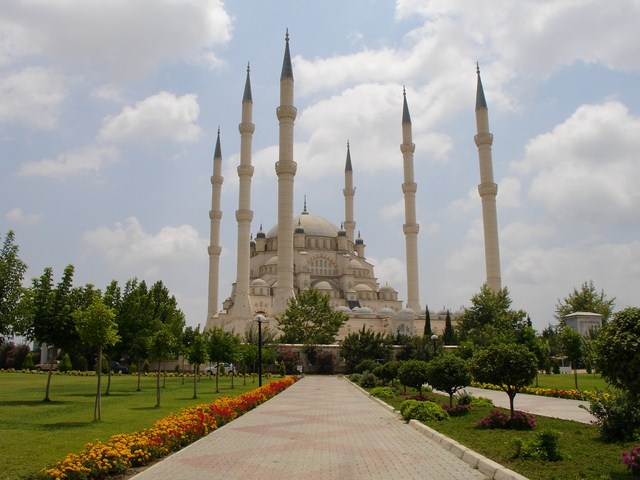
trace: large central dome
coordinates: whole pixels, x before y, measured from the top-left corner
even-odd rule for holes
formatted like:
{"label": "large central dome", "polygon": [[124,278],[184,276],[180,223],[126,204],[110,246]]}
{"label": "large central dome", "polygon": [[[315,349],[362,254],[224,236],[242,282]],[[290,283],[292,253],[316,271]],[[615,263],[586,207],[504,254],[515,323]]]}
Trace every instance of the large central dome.
{"label": "large central dome", "polygon": [[[338,237],[338,227],[328,220],[322,217],[306,213],[294,217],[293,222],[293,228],[290,235],[293,235],[295,229],[299,226],[303,227],[305,235],[328,237]],[[266,233],[266,238],[278,238],[278,225],[276,224]]]}

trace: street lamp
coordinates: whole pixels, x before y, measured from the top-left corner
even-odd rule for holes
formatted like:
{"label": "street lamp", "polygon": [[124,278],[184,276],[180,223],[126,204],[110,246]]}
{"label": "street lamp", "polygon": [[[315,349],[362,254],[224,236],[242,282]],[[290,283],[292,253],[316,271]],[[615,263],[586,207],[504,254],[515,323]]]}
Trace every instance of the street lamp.
{"label": "street lamp", "polygon": [[433,343],[433,350],[434,358],[436,355],[436,343],[438,336],[435,334],[434,333],[431,337],[431,339]]}
{"label": "street lamp", "polygon": [[255,319],[258,323],[258,353],[259,375],[259,387],[263,386],[262,385],[262,322],[267,319],[262,315],[257,315]]}

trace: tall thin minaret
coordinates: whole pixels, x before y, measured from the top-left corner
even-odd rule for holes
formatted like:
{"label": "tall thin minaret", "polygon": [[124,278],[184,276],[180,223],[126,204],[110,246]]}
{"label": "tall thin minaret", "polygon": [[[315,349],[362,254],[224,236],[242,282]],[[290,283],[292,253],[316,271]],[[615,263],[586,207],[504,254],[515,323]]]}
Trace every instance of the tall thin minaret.
{"label": "tall thin minaret", "polygon": [[222,159],[220,143],[220,130],[218,127],[217,137],[213,162],[213,175],[211,176],[212,192],[212,197],[211,210],[209,211],[210,223],[210,243],[208,247],[209,263],[208,299],[207,322],[207,327],[211,323],[211,319],[218,313],[218,293],[219,271],[219,263],[221,251],[220,240],[220,225],[222,216],[221,205],[221,190],[223,182],[223,178],[221,174],[222,168]]}
{"label": "tall thin minaret", "polygon": [[399,146],[403,156],[404,180],[402,187],[405,203],[405,222],[403,226],[406,242],[407,292],[407,307],[418,313],[420,312],[419,292],[418,257],[417,238],[420,226],[416,223],[416,204],[415,199],[417,188],[414,178],[414,169],[413,160],[415,145],[412,141],[412,126],[406,96],[406,90],[403,89],[402,139],[403,143]]}
{"label": "tall thin minaret", "polygon": [[474,139],[478,149],[480,173],[480,183],[477,188],[481,198],[483,219],[485,250],[486,276],[486,282],[489,288],[496,292],[502,288],[501,283],[500,262],[497,219],[496,199],[498,187],[494,180],[492,162],[492,147],[493,137],[489,129],[488,110],[481,80],[479,67],[477,64],[477,85],[475,115],[476,116],[477,134]]}
{"label": "tall thin minaret", "polygon": [[354,235],[356,223],[354,220],[354,201],[355,189],[353,186],[353,174],[349,143],[347,140],[347,150],[345,170],[345,185],[343,191],[345,202],[345,218],[343,226],[347,234],[347,237],[352,244],[355,240]]}
{"label": "tall thin minaret", "polygon": [[293,158],[294,130],[294,123],[297,113],[294,103],[294,81],[289,48],[289,36],[288,29],[285,38],[286,44],[280,82],[280,105],[276,111],[279,122],[279,159],[275,167],[278,178],[278,245],[277,284],[272,312],[275,316],[282,314],[286,309],[288,299],[294,295],[293,281],[294,277],[293,254],[293,213],[294,179],[296,173],[297,165]]}
{"label": "tall thin minaret", "polygon": [[250,269],[250,231],[253,214],[251,207],[251,182],[254,171],[252,164],[252,136],[256,127],[252,122],[252,110],[253,106],[250,81],[250,69],[248,64],[245,86],[242,103],[242,118],[238,128],[241,136],[240,155],[240,164],[237,169],[239,180],[239,207],[235,214],[238,225],[237,252],[237,275],[234,299],[234,317],[249,319],[253,317],[253,313],[249,293]]}

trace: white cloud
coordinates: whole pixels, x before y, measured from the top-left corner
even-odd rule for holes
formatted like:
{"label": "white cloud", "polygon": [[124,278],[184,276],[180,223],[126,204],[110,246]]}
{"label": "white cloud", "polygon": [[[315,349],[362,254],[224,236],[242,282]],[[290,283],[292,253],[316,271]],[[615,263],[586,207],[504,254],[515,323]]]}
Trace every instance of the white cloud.
{"label": "white cloud", "polygon": [[404,199],[400,198],[396,203],[383,207],[381,211],[380,210],[380,215],[383,220],[388,220],[394,218],[403,218],[405,211]]}
{"label": "white cloud", "polygon": [[42,215],[33,213],[25,213],[20,207],[16,207],[7,212],[6,217],[7,219],[16,223],[27,225],[33,225],[39,223],[42,219]]}
{"label": "white cloud", "polygon": [[395,257],[390,257],[379,260],[369,256],[366,260],[376,266],[375,267],[377,277],[392,286],[399,291],[406,291],[406,271],[405,262]]}
{"label": "white cloud", "polygon": [[3,22],[0,26],[0,32],[11,40],[11,53],[0,52],[0,58],[15,57],[29,53],[40,52],[51,57],[88,64],[90,69],[106,72],[115,79],[136,75],[164,61],[184,60],[213,66],[221,64],[213,48],[227,43],[231,36],[231,19],[220,0],[138,0],[134,2],[123,0],[115,0],[107,2],[86,2],[82,0],[70,0],[55,2],[44,0],[17,0],[3,5]]}
{"label": "white cloud", "polygon": [[617,100],[598,105],[583,105],[563,123],[555,127],[551,132],[532,139],[527,145],[524,160],[513,164],[514,171],[534,175],[529,192],[530,197],[544,205],[551,216],[564,224],[587,224],[602,229],[609,227],[619,227],[632,228],[640,222],[640,201],[636,181],[640,176],[640,164],[637,160],[637,153],[640,149],[640,117],[631,115],[626,107]]}
{"label": "white cloud", "polygon": [[206,240],[199,238],[197,231],[191,225],[184,225],[177,227],[165,226],[155,235],[146,232],[137,217],[131,217],[122,222],[118,222],[111,228],[104,226],[84,232],[83,238],[86,245],[91,248],[100,251],[107,261],[126,267],[135,266],[157,267],[161,265],[177,263],[187,260],[204,257],[202,252],[206,252]]}
{"label": "white cloud", "polygon": [[114,147],[101,147],[89,146],[61,154],[54,159],[47,158],[39,161],[27,162],[22,165],[17,174],[21,176],[36,176],[64,178],[82,175],[91,172],[97,172],[105,166],[119,161],[119,151]]}
{"label": "white cloud", "polygon": [[17,72],[13,72],[0,79],[0,122],[17,122],[46,129],[51,129],[57,124],[58,110],[59,105],[65,98],[67,93],[62,76],[54,71],[39,67],[29,67]]}
{"label": "white cloud", "polygon": [[126,106],[121,113],[115,116],[109,116],[104,119],[99,135],[104,140],[117,142],[122,141],[130,141],[148,144],[158,140],[168,139],[178,142],[194,142],[200,137],[201,131],[200,127],[196,124],[200,111],[196,96],[192,94],[187,94],[177,98],[173,93],[162,91],[139,102],[134,107]]}

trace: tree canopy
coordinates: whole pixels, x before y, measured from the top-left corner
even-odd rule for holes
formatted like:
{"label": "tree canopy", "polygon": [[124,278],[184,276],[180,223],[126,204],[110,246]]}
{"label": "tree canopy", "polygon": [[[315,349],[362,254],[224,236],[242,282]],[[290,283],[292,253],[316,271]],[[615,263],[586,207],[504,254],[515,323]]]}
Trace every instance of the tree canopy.
{"label": "tree canopy", "polygon": [[302,290],[297,296],[289,298],[287,302],[287,308],[283,315],[276,318],[279,327],[283,333],[281,340],[284,343],[300,343],[309,345],[326,344],[333,344],[340,329],[348,319],[346,315],[333,309],[330,305],[328,297],[315,289]]}
{"label": "tree canopy", "polygon": [[626,391],[636,400],[640,400],[640,307],[629,307],[613,315],[613,320],[601,329],[595,341],[596,361],[602,375],[611,385]]}
{"label": "tree canopy", "polygon": [[435,358],[428,363],[427,374],[429,384],[434,388],[446,392],[450,398],[450,407],[453,407],[453,395],[459,390],[467,386],[471,383],[471,373],[467,361],[451,353],[446,353]]}
{"label": "tree canopy", "polygon": [[458,322],[459,341],[471,343],[475,347],[483,348],[495,343],[513,343],[517,341],[518,332],[527,326],[526,312],[522,310],[514,310],[510,309],[512,301],[506,287],[496,292],[489,288],[485,283],[481,288],[480,292],[474,295],[471,300],[472,306],[465,309]]}
{"label": "tree canopy", "polygon": [[471,360],[471,372],[476,381],[497,385],[509,395],[511,418],[514,414],[514,399],[516,395],[522,388],[531,384],[535,378],[537,370],[537,361],[535,355],[526,347],[522,345],[498,343],[476,352]]}
{"label": "tree canopy", "polygon": [[15,243],[14,232],[10,230],[6,234],[0,254],[0,337],[11,335],[14,331],[17,318],[18,306],[23,293],[22,283],[27,266],[18,256],[19,248]]}
{"label": "tree canopy", "polygon": [[359,363],[366,359],[372,360],[381,359],[387,360],[390,358],[392,349],[392,339],[379,332],[375,333],[363,326],[361,330],[348,334],[345,338],[340,341],[340,355],[345,358],[348,371],[352,372]]}
{"label": "tree canopy", "polygon": [[595,287],[592,280],[584,282],[578,291],[575,287],[572,293],[562,300],[558,299],[556,307],[555,315],[558,320],[562,321],[563,317],[569,314],[577,312],[591,312],[603,315],[603,323],[607,322],[612,314],[615,303],[615,297],[609,300],[603,289],[599,293]]}

